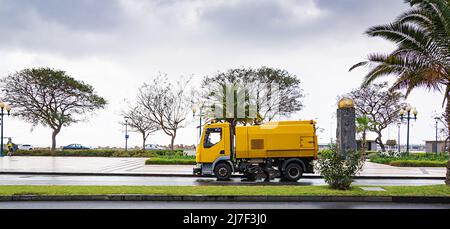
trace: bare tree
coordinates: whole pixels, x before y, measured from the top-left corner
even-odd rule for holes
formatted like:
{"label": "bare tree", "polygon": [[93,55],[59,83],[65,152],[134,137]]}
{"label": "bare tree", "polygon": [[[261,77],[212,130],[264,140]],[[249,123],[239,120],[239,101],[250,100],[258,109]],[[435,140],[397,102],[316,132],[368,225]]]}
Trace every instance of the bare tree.
{"label": "bare tree", "polygon": [[25,69],[2,79],[1,82],[1,88],[4,93],[4,99],[15,107],[17,116],[25,120],[31,122],[34,126],[41,124],[52,129],[52,150],[56,149],[56,137],[62,128],[78,122],[87,119],[87,114],[95,110],[100,109],[105,107],[107,103],[105,99],[97,95],[92,86],[76,80],[68,75],[63,71],[46,68],[35,68],[31,69]]}
{"label": "bare tree", "polygon": [[171,137],[171,145],[170,143],[171,150],[174,150],[174,144],[178,129],[185,127],[187,118],[190,111],[189,107],[190,105],[189,101],[186,96],[187,90],[186,90],[189,80],[185,81],[178,81],[175,85],[169,82],[166,75],[161,75],[154,79],[153,84],[145,84],[139,89],[138,96],[138,103],[145,109],[148,114],[148,118],[152,121],[159,124],[164,133]]}
{"label": "bare tree", "polygon": [[404,106],[401,102],[404,97],[400,92],[387,90],[388,83],[383,81],[383,83],[368,85],[362,88],[353,90],[349,94],[345,95],[349,97],[354,101],[356,111],[358,117],[367,117],[371,120],[372,126],[372,131],[378,135],[375,141],[381,148],[384,153],[385,149],[385,146],[382,140],[382,131],[388,127],[391,124],[399,120],[399,110]]}
{"label": "bare tree", "polygon": [[[145,149],[146,142],[150,134],[151,134],[162,129],[159,123],[155,122],[151,119],[146,111],[146,109],[139,104],[138,104],[125,111],[122,111],[121,114],[127,121],[127,125],[129,125],[132,131],[142,134],[142,149]],[[121,122],[122,125],[126,123]]]}

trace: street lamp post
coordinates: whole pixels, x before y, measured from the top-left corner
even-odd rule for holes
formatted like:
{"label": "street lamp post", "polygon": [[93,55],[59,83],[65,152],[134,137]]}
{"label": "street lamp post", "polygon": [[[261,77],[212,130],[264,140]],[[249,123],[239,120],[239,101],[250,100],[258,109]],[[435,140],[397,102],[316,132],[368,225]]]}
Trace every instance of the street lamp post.
{"label": "street lamp post", "polygon": [[[407,122],[407,146],[406,153],[409,154],[409,133],[410,121],[411,119],[416,120],[417,120],[417,116],[418,112],[416,108],[413,108],[409,105],[405,106],[407,107],[401,109],[400,112],[400,118],[402,122],[405,118]],[[414,117],[410,115],[413,114],[414,116]],[[406,112],[406,117],[405,115]]]}
{"label": "street lamp post", "polygon": [[198,116],[196,113],[197,113],[197,107],[193,106],[192,109],[193,113],[193,117],[194,119],[196,115],[197,116],[199,117],[199,124],[198,129],[199,127],[198,140],[202,139],[201,138],[202,129],[202,114],[203,106],[200,106],[199,108],[199,112]]}
{"label": "street lamp post", "polygon": [[[9,117],[10,113],[11,107],[8,105],[2,102],[0,102],[0,116],[1,120],[0,121],[1,128],[0,135],[1,133],[0,140],[0,157],[3,157],[3,151],[4,147],[3,141],[4,117],[7,114]],[[5,110],[7,113],[4,113]]]}
{"label": "street lamp post", "polygon": [[401,153],[401,149],[400,138],[401,134],[400,136],[401,122],[399,122],[397,123],[398,129],[398,138],[397,142],[398,146],[398,153]]}
{"label": "street lamp post", "polygon": [[125,151],[127,151],[128,147],[128,143],[127,145],[129,136],[128,133],[128,127],[127,129],[128,125],[128,119],[125,119]]}
{"label": "street lamp post", "polygon": [[435,129],[436,127],[435,134],[435,152],[437,155],[438,151],[438,122],[440,119],[439,117],[435,117]]}

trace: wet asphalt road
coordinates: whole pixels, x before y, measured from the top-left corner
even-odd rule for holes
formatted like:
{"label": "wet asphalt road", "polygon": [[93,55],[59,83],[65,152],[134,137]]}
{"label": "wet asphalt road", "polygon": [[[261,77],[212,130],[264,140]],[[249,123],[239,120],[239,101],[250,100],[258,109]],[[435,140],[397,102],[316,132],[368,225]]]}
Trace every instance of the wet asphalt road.
{"label": "wet asphalt road", "polygon": [[[0,175],[0,185],[89,185],[118,186],[191,186],[214,185],[298,185],[302,186],[313,185],[325,185],[324,179],[314,178],[304,178],[297,182],[279,182],[278,179],[268,182],[264,182],[261,180],[254,182],[243,181],[239,178],[234,178],[230,181],[224,182],[220,182],[213,178],[183,177],[161,177],[129,176],[72,176],[50,175]],[[353,185],[384,186],[416,186],[425,185],[444,184],[444,180],[418,179],[356,179]]]}
{"label": "wet asphalt road", "polygon": [[450,209],[450,204],[432,204],[398,203],[372,203],[350,202],[343,203],[339,202],[237,202],[192,202],[186,201],[182,202],[148,201],[68,201],[70,202],[63,201],[57,202],[43,201],[37,202],[0,202],[0,209]]}

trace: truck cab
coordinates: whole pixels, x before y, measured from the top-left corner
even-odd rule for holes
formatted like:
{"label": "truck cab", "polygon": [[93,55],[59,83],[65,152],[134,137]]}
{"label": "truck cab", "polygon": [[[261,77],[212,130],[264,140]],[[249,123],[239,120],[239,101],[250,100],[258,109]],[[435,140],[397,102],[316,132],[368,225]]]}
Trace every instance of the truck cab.
{"label": "truck cab", "polygon": [[210,175],[214,175],[213,169],[217,163],[225,161],[231,166],[233,165],[230,160],[231,150],[231,144],[230,139],[231,135],[230,130],[230,123],[213,123],[205,126],[201,138],[200,142],[196,150],[196,159],[197,165],[194,170],[194,174],[207,176]]}

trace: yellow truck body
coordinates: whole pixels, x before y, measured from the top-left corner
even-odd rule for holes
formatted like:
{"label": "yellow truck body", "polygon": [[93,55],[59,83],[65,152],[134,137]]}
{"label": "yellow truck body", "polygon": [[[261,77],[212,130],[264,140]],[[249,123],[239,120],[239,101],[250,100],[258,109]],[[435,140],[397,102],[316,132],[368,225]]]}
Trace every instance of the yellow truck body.
{"label": "yellow truck body", "polygon": [[315,134],[314,125],[314,121],[285,121],[281,122],[274,122],[265,124],[258,126],[240,126],[236,127],[236,158],[271,158],[294,157],[312,157],[316,158],[318,149],[317,137]]}
{"label": "yellow truck body", "polygon": [[[315,132],[315,121],[310,120],[306,121],[290,121],[270,122],[266,124],[255,126],[237,126],[233,135],[229,122],[209,124],[205,126],[202,135],[201,141],[197,148],[196,157],[197,166],[194,169],[194,174],[201,175],[214,175],[220,179],[225,180],[229,178],[230,172],[228,171],[226,176],[221,178],[219,172],[231,169],[233,173],[242,173],[248,177],[264,172],[266,177],[270,177],[269,173],[273,172],[281,176],[286,173],[286,169],[296,170],[300,174],[313,172],[311,162],[317,158],[318,147],[317,136]],[[291,176],[289,180],[295,180]]]}

